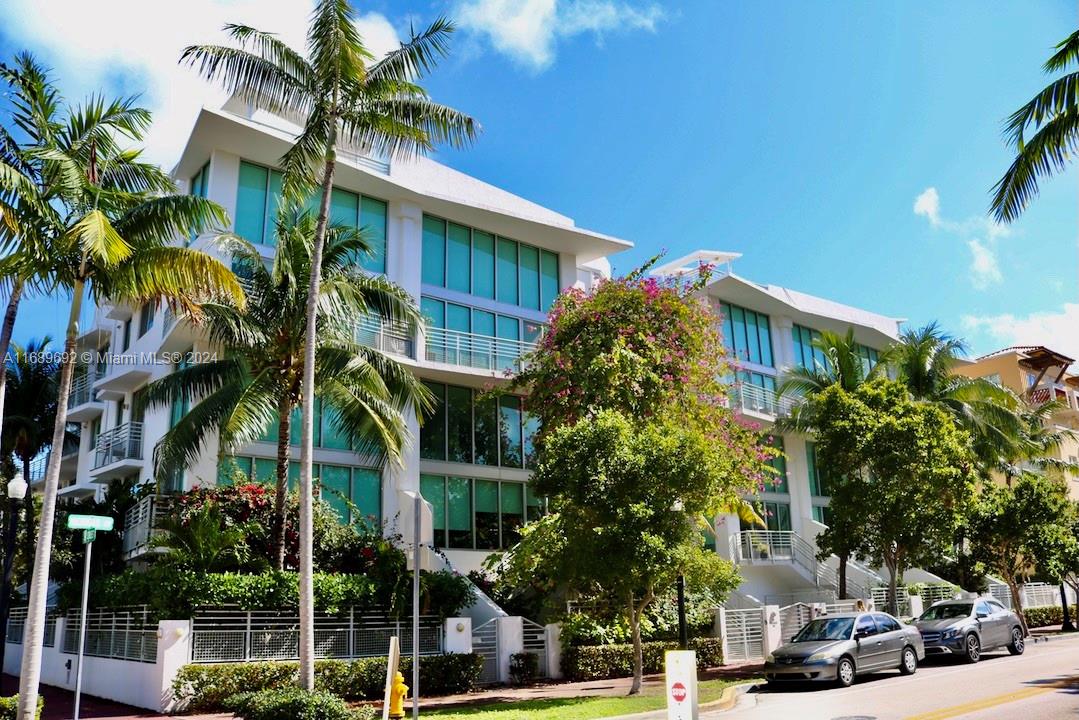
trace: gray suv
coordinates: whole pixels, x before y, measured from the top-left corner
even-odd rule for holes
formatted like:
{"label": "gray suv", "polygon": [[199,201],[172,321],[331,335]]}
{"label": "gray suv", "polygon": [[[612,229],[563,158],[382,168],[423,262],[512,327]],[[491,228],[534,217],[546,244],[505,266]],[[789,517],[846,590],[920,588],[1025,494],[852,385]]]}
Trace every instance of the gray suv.
{"label": "gray suv", "polygon": [[1023,654],[1025,647],[1024,635],[1019,617],[995,600],[987,598],[949,600],[936,603],[924,612],[913,624],[921,633],[927,656],[947,654],[960,656],[970,663],[977,663],[984,651],[1006,647],[1013,656]]}

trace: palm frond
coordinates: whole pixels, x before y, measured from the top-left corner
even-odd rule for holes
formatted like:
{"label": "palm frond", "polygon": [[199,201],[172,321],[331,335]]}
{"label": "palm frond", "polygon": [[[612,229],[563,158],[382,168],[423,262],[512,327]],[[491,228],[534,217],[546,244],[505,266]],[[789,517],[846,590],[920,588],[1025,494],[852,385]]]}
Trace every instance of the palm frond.
{"label": "palm frond", "polygon": [[439,17],[419,33],[412,33],[409,39],[398,48],[390,52],[368,70],[368,82],[388,79],[398,81],[409,81],[432,70],[439,60],[447,56],[449,38],[455,30],[454,24],[445,17]]}

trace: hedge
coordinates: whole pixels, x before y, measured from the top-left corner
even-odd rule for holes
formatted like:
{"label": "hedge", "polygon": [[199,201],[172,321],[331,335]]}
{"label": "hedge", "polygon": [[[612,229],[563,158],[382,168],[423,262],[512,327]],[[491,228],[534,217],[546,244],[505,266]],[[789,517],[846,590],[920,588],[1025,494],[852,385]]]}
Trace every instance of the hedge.
{"label": "hedge", "polygon": [[[569,680],[584,681],[625,677],[633,674],[633,646],[629,644],[594,646],[571,646],[564,650],[561,663],[563,673]],[[704,669],[722,664],[722,647],[720,638],[695,638],[690,640],[689,648],[696,651],[698,669]],[[662,672],[665,652],[679,648],[677,642],[647,642],[642,644],[643,656],[643,671],[647,674]]]}
{"label": "hedge", "polygon": [[[1024,614],[1026,621],[1028,627],[1033,628],[1055,625],[1059,625],[1063,623],[1063,611],[1060,605],[1055,606],[1035,607],[1023,609]],[[1079,617],[1076,605],[1072,605],[1070,608],[1071,617],[1074,623]]]}
{"label": "hedge", "polygon": [[[229,698],[239,694],[269,690],[284,690],[294,687],[298,678],[298,664],[294,662],[254,662],[250,663],[194,664],[184,665],[173,680],[172,689],[175,701],[180,708],[190,711],[217,711],[222,709]],[[379,700],[383,697],[387,659],[383,656],[353,660],[322,660],[315,663],[316,690],[332,694],[348,700]],[[448,654],[420,657],[420,683],[424,695],[440,695],[466,693],[475,688],[483,666],[483,656],[472,654]],[[402,657],[399,670],[409,678],[411,671],[411,658]]]}
{"label": "hedge", "polygon": [[[18,712],[18,694],[6,697],[0,697],[0,720],[16,720]],[[37,703],[37,710],[35,715],[35,719],[40,718],[43,712],[44,700],[39,695]]]}
{"label": "hedge", "polygon": [[380,714],[374,708],[366,707],[352,709],[338,696],[324,692],[308,692],[298,688],[241,693],[228,698],[224,704],[225,709],[245,720],[375,720]]}

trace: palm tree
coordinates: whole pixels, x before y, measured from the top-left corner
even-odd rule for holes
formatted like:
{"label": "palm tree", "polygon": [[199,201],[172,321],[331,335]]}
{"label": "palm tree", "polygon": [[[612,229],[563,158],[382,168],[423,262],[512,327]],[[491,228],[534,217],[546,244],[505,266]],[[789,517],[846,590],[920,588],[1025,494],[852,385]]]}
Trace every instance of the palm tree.
{"label": "palm tree", "polygon": [[[863,354],[861,346],[855,340],[853,328],[849,328],[844,335],[825,330],[812,340],[813,347],[821,351],[825,358],[825,363],[816,362],[812,368],[797,366],[790,368],[785,372],[778,389],[778,395],[798,397],[807,400],[793,406],[789,417],[777,419],[776,431],[809,434],[814,430],[817,420],[813,398],[830,387],[837,386],[851,392],[863,384],[886,376],[889,355],[887,351],[878,355],[877,363],[870,363]],[[841,599],[847,598],[847,571],[849,560],[856,550],[847,540],[854,540],[858,532],[838,533],[826,533],[819,538],[827,544],[834,535],[836,545],[830,548],[838,558],[838,591]]]}
{"label": "palm tree", "polygon": [[[1079,73],[1074,71],[1057,78],[1009,117],[1005,126],[1005,136],[1017,153],[1013,163],[993,187],[990,211],[998,222],[1008,223],[1016,220],[1039,190],[1039,181],[1065,170],[1075,153],[1079,151]],[[1057,45],[1056,51],[1042,67],[1046,73],[1062,72],[1079,63],[1079,29]],[[1036,128],[1029,140],[1025,134],[1030,127]]]}
{"label": "palm tree", "polygon": [[186,519],[171,515],[159,521],[157,526],[164,534],[153,538],[152,545],[169,551],[161,561],[186,570],[202,574],[235,571],[243,568],[249,561],[247,539],[250,528],[249,523],[227,527],[221,510],[215,506],[207,505]]}
{"label": "palm tree", "polygon": [[1056,425],[1052,420],[1054,414],[1067,409],[1069,405],[1059,400],[1050,400],[1039,404],[1023,403],[1017,413],[1021,423],[1021,432],[1006,444],[1001,445],[998,451],[998,465],[996,469],[1003,475],[1006,484],[1010,486],[1015,479],[1026,473],[1041,475],[1049,474],[1060,475],[1079,473],[1079,464],[1059,458],[1059,451],[1064,442],[1076,440],[1077,432]]}
{"label": "palm tree", "polygon": [[[42,164],[42,176],[49,180],[55,217],[42,213],[32,216],[42,224],[34,233],[20,239],[27,253],[49,270],[58,287],[70,288],[72,295],[60,371],[56,414],[51,445],[60,448],[66,432],[67,406],[75,365],[74,349],[79,330],[78,323],[87,289],[98,304],[140,304],[160,299],[198,319],[200,301],[218,299],[243,304],[243,292],[234,274],[219,261],[199,251],[167,243],[224,224],[224,212],[216,205],[196,196],[172,194],[175,187],[165,173],[138,161],[139,152],[123,148],[120,143],[141,141],[150,121],[150,114],[129,101],[110,103],[92,97],[85,105],[68,109],[59,133],[42,144],[25,150],[25,155]],[[37,699],[54,520],[59,478],[61,453],[50,454],[43,485],[41,520],[38,528],[20,680],[19,719],[32,720]],[[156,194],[122,187],[136,174],[155,185]],[[100,121],[115,109],[120,119],[110,125]]]}
{"label": "palm tree", "polygon": [[[210,432],[217,430],[222,455],[232,453],[250,441],[260,438],[276,418],[277,458],[273,537],[276,569],[283,569],[285,553],[285,520],[292,412],[300,406],[308,283],[316,218],[309,213],[285,210],[276,221],[276,253],[272,266],[267,267],[257,249],[237,237],[228,244],[242,276],[248,304],[243,312],[230,305],[204,305],[205,326],[211,341],[225,349],[223,360],[184,367],[146,387],[143,398],[147,405],[196,404],[163,438],[156,456],[157,477],[166,477],[197,459]],[[320,269],[315,386],[334,421],[355,448],[383,450],[393,459],[398,459],[408,436],[401,414],[410,406],[417,412],[429,407],[433,398],[406,367],[375,350],[356,343],[355,320],[368,314],[416,329],[421,314],[406,291],[380,277],[368,274],[355,263],[358,257],[371,251],[362,231],[353,227],[329,226]]]}
{"label": "palm tree", "polygon": [[[437,144],[468,145],[479,128],[473,119],[449,107],[435,103],[415,81],[448,52],[448,39],[455,27],[442,17],[377,62],[364,44],[355,25],[356,11],[350,0],[318,0],[308,28],[306,57],[268,33],[243,25],[226,25],[225,30],[240,47],[205,45],[185,48],[180,61],[196,66],[205,79],[219,80],[229,92],[261,109],[297,120],[304,127],[282,159],[285,197],[297,202],[320,182],[321,192],[307,300],[306,327],[316,327],[321,260],[339,143],[360,152],[405,157],[429,151]],[[314,332],[308,332],[304,346],[300,463],[300,685],[308,691],[314,688],[312,517],[312,467],[316,340]]]}

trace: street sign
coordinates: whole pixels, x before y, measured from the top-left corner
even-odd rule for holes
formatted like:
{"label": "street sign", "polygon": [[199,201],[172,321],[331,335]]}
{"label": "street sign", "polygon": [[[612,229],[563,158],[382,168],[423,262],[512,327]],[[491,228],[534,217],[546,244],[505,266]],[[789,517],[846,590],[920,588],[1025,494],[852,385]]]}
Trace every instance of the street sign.
{"label": "street sign", "polygon": [[93,529],[82,530],[83,536],[83,544],[87,544],[92,543],[96,539],[96,535],[97,531]]}
{"label": "street sign", "polygon": [[67,517],[67,528],[75,530],[89,530],[112,531],[114,528],[114,518],[107,516],[85,515],[72,514]]}
{"label": "street sign", "polygon": [[665,681],[667,692],[667,720],[698,720],[697,675],[695,651],[668,651],[665,657]]}
{"label": "street sign", "polygon": [[678,703],[684,702],[687,696],[687,690],[684,684],[680,682],[675,682],[671,687],[671,696],[674,701]]}

